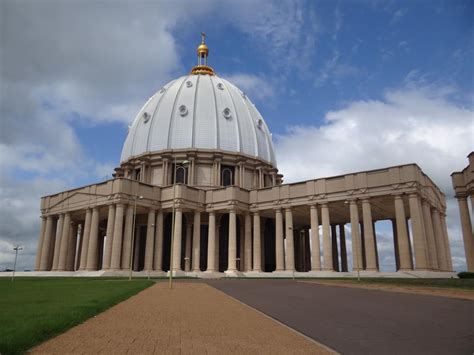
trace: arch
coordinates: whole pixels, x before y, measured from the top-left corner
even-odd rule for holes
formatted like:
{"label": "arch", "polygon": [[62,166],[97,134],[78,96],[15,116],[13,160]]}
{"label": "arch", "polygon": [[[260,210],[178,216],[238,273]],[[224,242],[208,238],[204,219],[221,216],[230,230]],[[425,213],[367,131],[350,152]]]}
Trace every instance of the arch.
{"label": "arch", "polygon": [[181,184],[186,184],[186,178],[187,176],[185,167],[178,165],[176,167],[176,183]]}
{"label": "arch", "polygon": [[230,186],[234,185],[234,167],[230,166],[222,166],[221,171],[221,185],[224,186]]}

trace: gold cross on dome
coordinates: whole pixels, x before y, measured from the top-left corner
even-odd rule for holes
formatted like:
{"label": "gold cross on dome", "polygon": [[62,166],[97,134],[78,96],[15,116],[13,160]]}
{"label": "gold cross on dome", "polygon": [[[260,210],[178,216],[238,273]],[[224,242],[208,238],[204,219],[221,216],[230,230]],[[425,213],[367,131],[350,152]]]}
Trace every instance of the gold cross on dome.
{"label": "gold cross on dome", "polygon": [[202,41],[203,45],[205,42],[205,38],[206,34],[203,32],[201,32]]}

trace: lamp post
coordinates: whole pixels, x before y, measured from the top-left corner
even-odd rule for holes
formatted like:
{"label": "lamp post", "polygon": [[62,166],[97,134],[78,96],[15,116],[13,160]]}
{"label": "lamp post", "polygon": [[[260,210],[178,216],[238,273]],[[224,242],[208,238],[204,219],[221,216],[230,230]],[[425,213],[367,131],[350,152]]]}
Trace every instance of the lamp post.
{"label": "lamp post", "polygon": [[136,218],[136,214],[137,200],[142,199],[143,199],[143,196],[135,196],[134,199],[134,210],[133,214],[132,231],[132,239],[131,250],[130,257],[129,280],[130,282],[132,278],[133,258],[134,251],[135,237],[135,230]]}
{"label": "lamp post", "polygon": [[18,251],[23,249],[21,246],[20,248],[18,244],[13,250],[15,250],[15,254],[14,267],[13,269],[12,280],[11,280],[13,283],[15,274],[16,269],[16,265],[17,261]]}
{"label": "lamp post", "polygon": [[[173,183],[173,191],[172,214],[172,229],[171,234],[170,257],[169,280],[169,288],[172,289],[173,271],[173,251],[174,241],[175,219],[175,201],[176,181],[177,161],[175,156],[174,160]],[[185,167],[189,162],[190,161],[184,160],[181,164],[182,167]],[[184,181],[186,184],[186,170],[184,170]]]}

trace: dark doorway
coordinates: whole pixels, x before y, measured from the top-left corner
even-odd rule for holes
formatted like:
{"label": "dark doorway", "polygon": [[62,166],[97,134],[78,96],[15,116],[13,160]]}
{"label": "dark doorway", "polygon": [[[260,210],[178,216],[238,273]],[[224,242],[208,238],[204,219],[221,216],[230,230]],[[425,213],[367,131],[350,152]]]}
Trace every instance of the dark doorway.
{"label": "dark doorway", "polygon": [[263,245],[264,251],[264,258],[262,266],[264,272],[270,272],[275,271],[276,267],[276,258],[275,254],[276,252],[275,247],[276,249],[275,240],[275,225],[272,219],[266,218],[264,224],[264,247]]}

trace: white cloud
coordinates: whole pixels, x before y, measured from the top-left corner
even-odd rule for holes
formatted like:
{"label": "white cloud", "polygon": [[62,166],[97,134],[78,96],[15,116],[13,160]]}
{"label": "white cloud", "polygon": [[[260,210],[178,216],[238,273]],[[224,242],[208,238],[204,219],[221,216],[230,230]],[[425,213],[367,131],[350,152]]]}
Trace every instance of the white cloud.
{"label": "white cloud", "polygon": [[352,75],[356,75],[359,71],[357,68],[348,64],[340,63],[340,56],[339,51],[335,50],[332,57],[327,60],[324,65],[321,69],[315,81],[315,86],[320,87],[329,82],[334,85],[338,85],[341,79]]}
{"label": "white cloud", "polygon": [[234,73],[236,74],[227,75],[223,74],[223,77],[230,81],[230,82],[234,84],[240,89],[246,93],[249,97],[258,99],[260,100],[272,97],[275,93],[271,84],[269,80],[265,78],[256,75],[244,73]]}
{"label": "white cloud", "polygon": [[238,2],[224,2],[225,12],[233,14],[231,23],[258,45],[268,58],[269,64],[273,69],[278,71],[280,76],[293,72],[306,73],[311,63],[310,57],[316,47],[316,35],[319,30],[319,22],[311,8],[303,10],[302,5],[297,1],[288,0],[276,2],[243,0]]}
{"label": "white cloud", "polygon": [[403,16],[405,16],[405,15],[407,11],[404,9],[397,9],[393,14],[392,18],[390,22],[391,25],[393,25],[400,21]]}
{"label": "white cloud", "polygon": [[349,102],[343,109],[328,112],[321,126],[291,126],[285,135],[276,136],[276,152],[279,170],[283,173],[285,182],[291,182],[390,166],[411,163],[416,163],[428,174],[447,196],[448,202],[448,225],[456,268],[462,269],[464,257],[459,226],[459,219],[456,203],[452,198],[453,194],[450,178],[451,172],[459,170],[467,165],[466,155],[474,149],[474,111],[451,102],[445,96],[451,90],[441,90],[434,92],[430,89],[412,87],[404,89],[387,91],[383,100]]}

